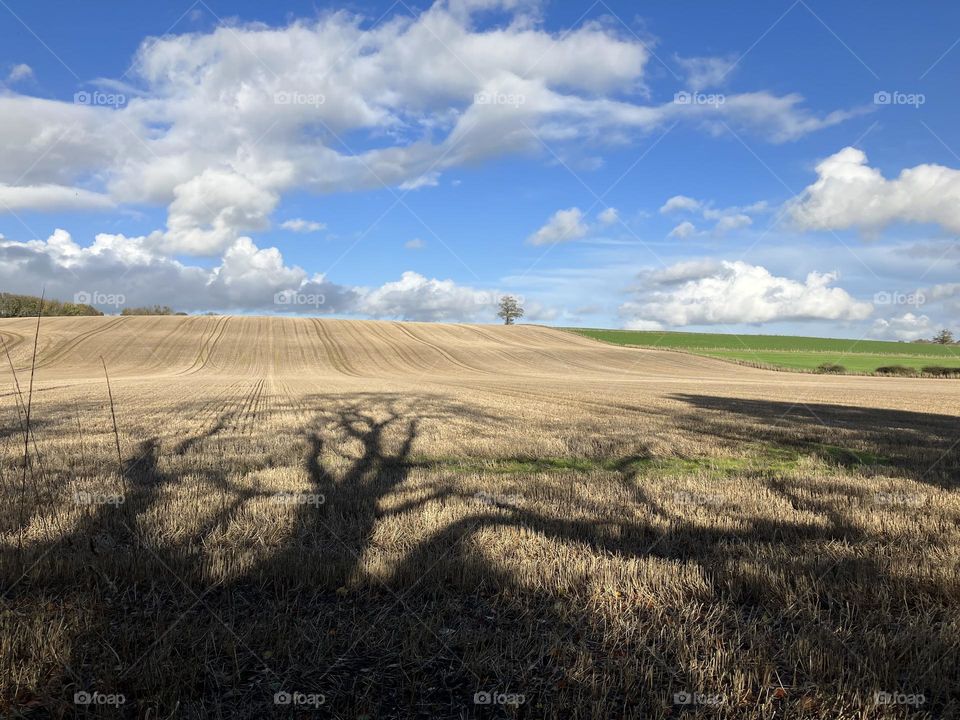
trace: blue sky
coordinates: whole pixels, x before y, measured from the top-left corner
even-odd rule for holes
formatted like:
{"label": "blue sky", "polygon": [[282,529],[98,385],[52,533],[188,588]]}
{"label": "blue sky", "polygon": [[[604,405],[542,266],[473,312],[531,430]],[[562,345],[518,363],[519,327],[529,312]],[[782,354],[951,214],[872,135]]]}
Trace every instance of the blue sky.
{"label": "blue sky", "polygon": [[0,281],[4,290],[88,297],[109,313],[124,304],[165,303],[181,309],[260,313],[323,313],[349,317],[492,322],[499,295],[521,295],[531,321],[561,325],[787,333],[913,339],[959,323],[960,139],[954,78],[960,68],[960,7],[938,4],[921,13],[901,3],[760,2],[723,4],[458,0],[436,3],[265,3],[203,1],[129,6],[2,0],[0,18]]}

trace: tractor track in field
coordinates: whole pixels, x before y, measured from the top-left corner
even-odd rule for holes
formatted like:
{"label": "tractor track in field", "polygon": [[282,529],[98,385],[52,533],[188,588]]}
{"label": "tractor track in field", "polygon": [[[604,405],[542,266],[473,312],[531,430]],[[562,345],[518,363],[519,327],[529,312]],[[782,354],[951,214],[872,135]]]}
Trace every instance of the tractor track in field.
{"label": "tractor track in field", "polygon": [[36,364],[37,369],[49,367],[64,357],[70,352],[89,340],[116,327],[125,321],[127,317],[119,317],[115,319],[107,322],[99,327],[79,334],[68,340],[61,345],[56,346],[48,353],[41,358],[39,352]]}
{"label": "tractor track in field", "polygon": [[266,384],[266,379],[262,378],[254,383],[254,387],[243,408],[238,414],[233,430],[241,435],[248,436],[252,435],[256,425],[256,421],[262,410],[262,403],[264,396],[264,388]]}
{"label": "tractor track in field", "polygon": [[236,392],[246,385],[247,380],[240,380],[220,389],[218,393],[206,402],[186,419],[185,423],[192,423],[198,421],[190,434],[176,445],[174,452],[179,455],[183,455],[190,449],[223,429],[223,419],[238,407],[247,395]]}
{"label": "tractor track in field", "polygon": [[[511,347],[523,350],[527,352],[546,357],[560,364],[585,370],[592,372],[597,372],[597,366],[583,363],[567,358],[560,357],[550,351],[531,345],[527,345],[515,342],[510,343]],[[489,341],[496,341],[496,338],[486,334],[481,328],[470,328],[482,337]],[[520,358],[516,360],[521,364],[530,365],[529,360]]]}
{"label": "tractor track in field", "polygon": [[[182,334],[186,335],[190,327],[186,324],[181,327],[175,327],[167,332],[155,342],[156,349],[150,353],[154,360],[150,367],[159,371],[164,369],[170,364],[160,357],[160,352],[166,349],[169,352],[171,348],[175,349],[176,343],[172,341],[177,335]],[[192,320],[198,318],[190,318]]]}
{"label": "tractor track in field", "polygon": [[[7,352],[11,352],[25,340],[25,336],[11,331],[0,331],[0,337],[2,340]],[[6,357],[4,356],[1,360],[6,364]]]}
{"label": "tractor track in field", "polygon": [[390,350],[394,352],[409,368],[415,372],[427,373],[434,369],[434,365],[427,364],[425,360],[418,358],[416,353],[408,350],[395,342],[394,338],[390,337],[389,333],[382,329],[370,327],[370,331],[382,340]]}
{"label": "tractor track in field", "polygon": [[199,372],[205,368],[209,360],[211,354],[216,345],[222,338],[231,316],[223,316],[218,319],[211,332],[203,339],[196,358],[191,366],[185,370],[181,371],[178,375],[190,375]]}
{"label": "tractor track in field", "polygon": [[385,359],[378,348],[371,347],[371,343],[365,341],[364,334],[348,324],[343,325],[345,333],[349,335],[355,342],[355,352],[364,356],[371,367],[379,367],[380,371],[374,374],[374,376],[381,376],[383,372],[391,373],[396,371],[395,367],[391,368],[389,364],[384,368],[382,361]]}
{"label": "tractor track in field", "polygon": [[354,377],[363,377],[363,375],[356,371],[350,363],[346,359],[342,351],[330,335],[320,319],[314,317],[313,322],[315,326],[317,335],[326,352],[332,368],[343,375]]}
{"label": "tractor track in field", "polygon": [[[508,359],[514,363],[521,366],[525,366],[529,364],[528,359],[515,354],[504,347],[505,343],[501,343],[492,351],[497,354]],[[463,328],[478,336],[486,342],[490,342],[492,338],[478,328],[467,325],[459,325]],[[513,344],[509,347],[516,347]]]}
{"label": "tractor track in field", "polygon": [[456,366],[471,372],[487,375],[492,374],[490,370],[475,367],[461,361],[438,345],[419,337],[408,328],[404,327],[401,323],[397,322],[393,325],[416,342],[429,347]]}
{"label": "tractor track in field", "polygon": [[645,409],[613,402],[605,402],[593,400],[576,399],[561,397],[554,394],[538,393],[527,390],[521,390],[514,387],[505,387],[498,385],[494,387],[479,385],[456,383],[458,384],[441,382],[437,384],[452,388],[463,388],[487,394],[506,395],[524,399],[532,399],[539,402],[574,408],[593,407],[607,412],[614,411],[620,411],[642,416],[649,412]]}

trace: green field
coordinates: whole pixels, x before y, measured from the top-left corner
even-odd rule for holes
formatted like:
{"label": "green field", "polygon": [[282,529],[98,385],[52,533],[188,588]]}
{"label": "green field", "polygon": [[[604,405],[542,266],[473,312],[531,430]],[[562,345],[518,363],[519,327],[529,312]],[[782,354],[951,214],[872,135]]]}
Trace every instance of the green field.
{"label": "green field", "polygon": [[568,328],[574,332],[601,341],[622,345],[681,350],[728,360],[800,370],[814,370],[823,363],[841,364],[848,372],[871,373],[881,366],[900,365],[920,370],[930,365],[960,368],[960,346],[865,340],[835,339],[793,336],[751,335],[591,329]]}

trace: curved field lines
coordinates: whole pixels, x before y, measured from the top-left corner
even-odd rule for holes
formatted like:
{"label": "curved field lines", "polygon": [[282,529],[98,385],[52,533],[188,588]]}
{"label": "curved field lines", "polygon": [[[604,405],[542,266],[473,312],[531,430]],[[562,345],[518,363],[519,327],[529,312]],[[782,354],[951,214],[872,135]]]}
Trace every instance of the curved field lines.
{"label": "curved field lines", "polygon": [[213,326],[203,337],[201,341],[195,358],[192,364],[187,368],[181,371],[181,374],[192,374],[200,371],[206,366],[210,359],[211,353],[225,331],[230,318],[227,316],[218,317]]}
{"label": "curved field lines", "polygon": [[96,326],[71,335],[66,335],[63,340],[52,347],[48,347],[38,354],[36,367],[41,368],[46,368],[57,364],[79,366],[91,365],[98,361],[97,350],[103,348],[104,344],[96,341],[97,336],[107,332],[123,323],[126,318],[109,319],[97,318]]}
{"label": "curved field lines", "polygon": [[[25,336],[19,333],[16,333],[9,330],[0,331],[0,340],[2,340],[3,349],[7,352],[12,353],[17,346],[25,340]],[[5,356],[1,359],[6,363],[6,358]]]}
{"label": "curved field lines", "polygon": [[[607,345],[573,334],[536,326],[482,326],[295,318],[219,317],[115,317],[43,318],[37,362],[37,379],[88,381],[102,376],[101,356],[111,375],[132,383],[167,377],[176,388],[193,376],[205,380],[290,376],[295,384],[393,383],[422,385],[438,378],[446,388],[466,384],[496,387],[505,384],[521,390],[534,384],[538,393],[605,402],[607,394],[630,406],[632,393],[647,397],[706,383],[714,387],[760,394],[778,391],[807,399],[829,399],[840,392],[874,405],[876,382],[866,378],[776,373],[683,353]],[[884,379],[883,388],[899,392],[885,393],[881,400],[889,405],[924,393],[942,407],[951,399],[956,382]],[[32,348],[33,320],[26,318],[0,321],[0,329],[19,373],[29,367]]]}
{"label": "curved field lines", "polygon": [[343,349],[332,337],[325,322],[319,319],[314,319],[313,322],[318,339],[324,351],[318,357],[322,358],[331,369],[338,373],[354,377],[361,377],[361,374],[357,372],[349,361]]}
{"label": "curved field lines", "polygon": [[[395,323],[394,327],[415,342],[425,346],[444,359],[448,361],[451,370],[455,373],[464,370],[470,373],[491,374],[495,372],[489,368],[477,367],[459,359],[452,354],[462,345],[462,335],[447,343],[454,351],[448,351],[439,342],[432,342],[422,337],[422,333],[418,333],[401,323]],[[439,331],[444,332],[445,328],[440,327]],[[436,330],[432,334],[436,335]]]}

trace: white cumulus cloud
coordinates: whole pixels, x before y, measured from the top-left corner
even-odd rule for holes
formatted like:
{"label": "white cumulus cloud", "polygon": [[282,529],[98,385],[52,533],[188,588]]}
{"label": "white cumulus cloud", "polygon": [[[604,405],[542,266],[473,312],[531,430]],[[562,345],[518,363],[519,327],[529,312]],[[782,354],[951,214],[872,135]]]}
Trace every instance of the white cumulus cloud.
{"label": "white cumulus cloud", "polygon": [[831,286],[838,278],[836,273],[810,273],[803,282],[773,275],[764,267],[739,261],[722,261],[717,264],[705,263],[699,266],[687,262],[642,277],[636,298],[620,307],[620,314],[635,327],[638,322],[654,322],[673,326],[772,322],[776,321],[824,319],[835,320],[862,320],[874,310],[872,304],[858,301],[841,288]]}
{"label": "white cumulus cloud", "polygon": [[[148,205],[168,208],[163,248],[169,253],[218,256],[246,233],[266,228],[282,196],[293,191],[325,193],[399,187],[406,189],[435,185],[444,171],[508,154],[543,152],[542,143],[610,143],[657,131],[679,120],[717,131],[717,120],[779,143],[844,120],[850,113],[816,114],[796,95],[779,96],[763,91],[728,96],[720,109],[650,102],[645,93],[646,69],[651,57],[647,44],[605,22],[587,22],[573,28],[549,28],[529,2],[439,1],[414,16],[400,12],[377,22],[343,10],[275,26],[237,22],[210,30],[145,39],[134,57],[128,85],[105,78],[97,83],[108,92],[86,92],[78,103],[49,100],[10,93],[0,95],[0,182],[23,208],[77,207],[77,197],[86,197],[88,206]],[[494,26],[479,24],[475,14],[498,6],[502,22]],[[713,63],[698,60],[689,70],[700,78],[717,74]],[[75,188],[74,194],[28,191],[50,187]]]}
{"label": "white cumulus cloud", "polygon": [[690,237],[696,234],[697,230],[694,224],[689,221],[683,221],[672,229],[667,236],[682,239]]}
{"label": "white cumulus cloud", "polygon": [[[279,313],[340,314],[427,321],[495,321],[501,291],[460,285],[452,279],[439,280],[410,271],[402,273],[400,279],[372,288],[338,284],[320,275],[309,275],[302,267],[288,265],[277,248],[259,248],[249,237],[240,237],[227,248],[218,264],[211,268],[191,265],[168,258],[161,252],[162,234],[143,237],[101,234],[87,247],[77,244],[69,233],[59,228],[48,239],[21,242],[0,238],[0,286],[8,291],[38,294],[42,287],[52,299],[72,300],[77,293],[123,296],[125,306],[163,304],[185,312],[204,310]],[[529,320],[548,320],[556,317],[557,311],[532,301],[524,303]],[[304,297],[310,301],[302,305],[288,298]],[[121,307],[101,307],[106,312],[118,312]]]}
{"label": "white cumulus cloud", "polygon": [[909,312],[897,317],[875,319],[872,329],[872,336],[879,339],[902,340],[908,341],[932,336],[937,329],[927,315],[919,315]]}
{"label": "white cumulus cloud", "polygon": [[9,84],[13,84],[27,80],[32,80],[34,77],[34,71],[30,66],[24,63],[13,65],[7,76],[7,81]]}
{"label": "white cumulus cloud", "polygon": [[599,213],[597,217],[599,221],[602,225],[610,225],[616,223],[619,219],[618,210],[612,207],[608,207]]}
{"label": "white cumulus cloud", "polygon": [[528,238],[528,242],[533,245],[546,245],[572,241],[582,238],[589,232],[589,228],[585,222],[582,211],[576,207],[563,210],[559,210],[540,228]]}
{"label": "white cumulus cloud", "polygon": [[935,223],[953,232],[960,232],[960,171],[936,164],[924,164],[902,170],[897,178],[885,179],[879,170],[869,166],[866,154],[855,147],[847,147],[817,164],[818,179],[804,190],[789,209],[792,218],[801,228],[819,230],[858,228],[872,232],[894,222]]}
{"label": "white cumulus cloud", "polygon": [[658,212],[665,214],[677,211],[682,211],[691,212],[698,211],[701,207],[700,201],[690,197],[682,195],[671,196],[660,208]]}

